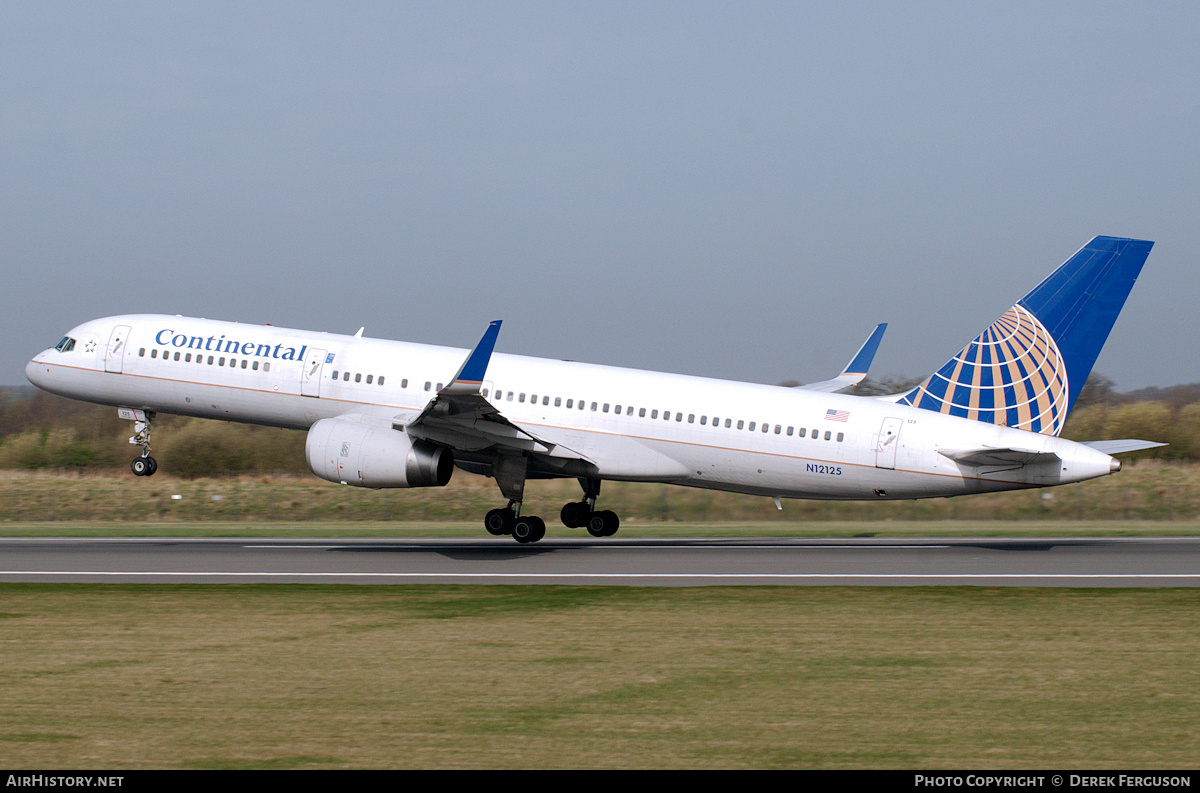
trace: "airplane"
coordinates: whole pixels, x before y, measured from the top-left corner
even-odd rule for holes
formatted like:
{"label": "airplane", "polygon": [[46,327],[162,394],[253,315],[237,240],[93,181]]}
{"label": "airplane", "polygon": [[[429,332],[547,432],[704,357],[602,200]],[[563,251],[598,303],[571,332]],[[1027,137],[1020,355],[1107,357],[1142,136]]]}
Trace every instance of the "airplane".
{"label": "airplane", "polygon": [[780,499],[895,500],[1057,486],[1115,473],[1122,463],[1111,455],[1164,445],[1140,440],[1074,442],[1058,435],[1152,247],[1151,241],[1099,236],[1090,241],[929,377],[909,391],[881,398],[842,393],[864,378],[887,325],[879,325],[838,377],[794,388],[494,353],[502,321],[491,322],[473,350],[410,343],[334,334],[170,315],[134,314],[83,322],[29,362],[25,375],[37,387],[70,398],[116,406],[121,417],[135,421],[132,442],[143,450],[130,466],[134,475],[152,476],[158,468],[150,446],[151,423],[158,412],[306,430],[306,459],[314,475],[336,483],[367,488],[444,487],[456,468],[494,478],[507,504],[485,514],[485,530],[529,544],[545,537],[545,520],[520,512],[527,479],[576,478],[583,497],[561,507],[560,522],[602,538],[618,532],[619,516],[597,506],[602,480],[658,482],[771,497],[780,509]]}

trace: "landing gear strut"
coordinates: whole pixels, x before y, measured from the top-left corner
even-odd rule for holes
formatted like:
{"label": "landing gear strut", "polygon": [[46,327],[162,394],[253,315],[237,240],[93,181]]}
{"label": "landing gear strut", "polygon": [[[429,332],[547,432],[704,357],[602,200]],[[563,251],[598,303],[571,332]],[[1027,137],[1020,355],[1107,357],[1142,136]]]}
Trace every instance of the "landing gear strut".
{"label": "landing gear strut", "polygon": [[[489,511],[484,520],[485,529],[494,536],[510,535],[518,542],[524,544],[537,542],[545,536],[546,524],[541,518],[534,516],[522,516],[520,512],[527,469],[527,458],[513,455],[498,455],[492,467],[493,475],[504,496],[509,499],[507,506]],[[595,511],[595,502],[599,494],[600,482],[599,478],[579,478],[584,494],[583,500],[565,504],[560,513],[561,521],[569,528],[585,528],[593,537],[607,537],[616,533],[619,526],[619,517],[612,511]]]}
{"label": "landing gear strut", "polygon": [[144,411],[139,409],[119,408],[118,413],[121,418],[135,421],[135,433],[129,440],[130,444],[139,445],[142,449],[142,455],[132,461],[130,466],[133,474],[137,476],[151,476],[157,471],[158,465],[155,459],[151,456],[150,437],[150,424],[154,416],[154,412]]}
{"label": "landing gear strut", "polygon": [[520,511],[527,470],[527,460],[524,456],[498,455],[493,465],[493,474],[502,492],[509,499],[507,507],[489,511],[484,519],[485,527],[491,535],[510,535],[518,542],[524,544],[536,542],[544,538],[546,528],[543,520],[535,516],[521,516]]}

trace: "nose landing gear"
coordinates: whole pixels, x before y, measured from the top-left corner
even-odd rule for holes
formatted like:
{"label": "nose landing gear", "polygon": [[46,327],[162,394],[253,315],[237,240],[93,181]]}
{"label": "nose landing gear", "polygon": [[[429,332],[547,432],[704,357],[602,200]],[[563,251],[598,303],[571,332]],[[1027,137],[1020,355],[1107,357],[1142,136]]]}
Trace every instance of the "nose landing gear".
{"label": "nose landing gear", "polygon": [[118,414],[120,418],[134,421],[135,434],[129,438],[129,443],[142,446],[142,455],[132,461],[130,466],[133,474],[137,476],[151,476],[157,471],[158,465],[155,459],[151,456],[150,439],[150,424],[154,416],[153,412],[127,408],[118,408]]}

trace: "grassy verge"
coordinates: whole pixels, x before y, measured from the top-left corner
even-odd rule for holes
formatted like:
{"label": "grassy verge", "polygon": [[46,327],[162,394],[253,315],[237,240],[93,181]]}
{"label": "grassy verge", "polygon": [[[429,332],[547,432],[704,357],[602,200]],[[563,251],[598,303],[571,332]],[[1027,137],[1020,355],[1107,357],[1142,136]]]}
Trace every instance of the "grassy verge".
{"label": "grassy verge", "polygon": [[[137,478],[124,471],[82,475],[0,471],[0,524],[51,521],[206,522],[407,521],[479,523],[487,510],[504,503],[493,481],[458,472],[448,488],[373,491],[334,485],[309,476],[249,476],[213,479]],[[1200,521],[1200,465],[1142,461],[1113,476],[1061,488],[954,498],[882,503],[787,501],[779,512],[769,499],[662,485],[604,483],[600,503],[621,513],[623,526],[638,523],[754,522],[769,525],[803,522],[970,521]],[[530,481],[526,491],[525,511],[554,522],[563,503],[580,498],[578,485],[571,481]]]}
{"label": "grassy verge", "polygon": [[161,768],[452,767],[638,767],[1191,768],[1200,752],[1200,592],[1193,590],[1101,590],[934,588],[695,588],[181,586],[0,584],[0,758],[11,767]]}

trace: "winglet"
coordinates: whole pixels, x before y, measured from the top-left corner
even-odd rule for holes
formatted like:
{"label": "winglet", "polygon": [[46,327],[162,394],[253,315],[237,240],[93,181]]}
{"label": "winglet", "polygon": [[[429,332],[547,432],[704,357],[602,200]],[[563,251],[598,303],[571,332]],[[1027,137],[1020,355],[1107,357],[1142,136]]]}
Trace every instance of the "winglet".
{"label": "winglet", "polygon": [[843,390],[855,385],[865,378],[888,324],[882,322],[874,330],[838,377],[828,380],[801,385],[799,389],[823,392],[834,392]]}
{"label": "winglet", "polygon": [[888,324],[882,322],[875,329],[843,371],[842,376],[855,375],[860,379],[854,382],[856,383],[865,378]]}
{"label": "winglet", "polygon": [[459,371],[442,392],[446,394],[458,394],[479,393],[502,323],[501,319],[490,323],[480,341],[467,357]]}

